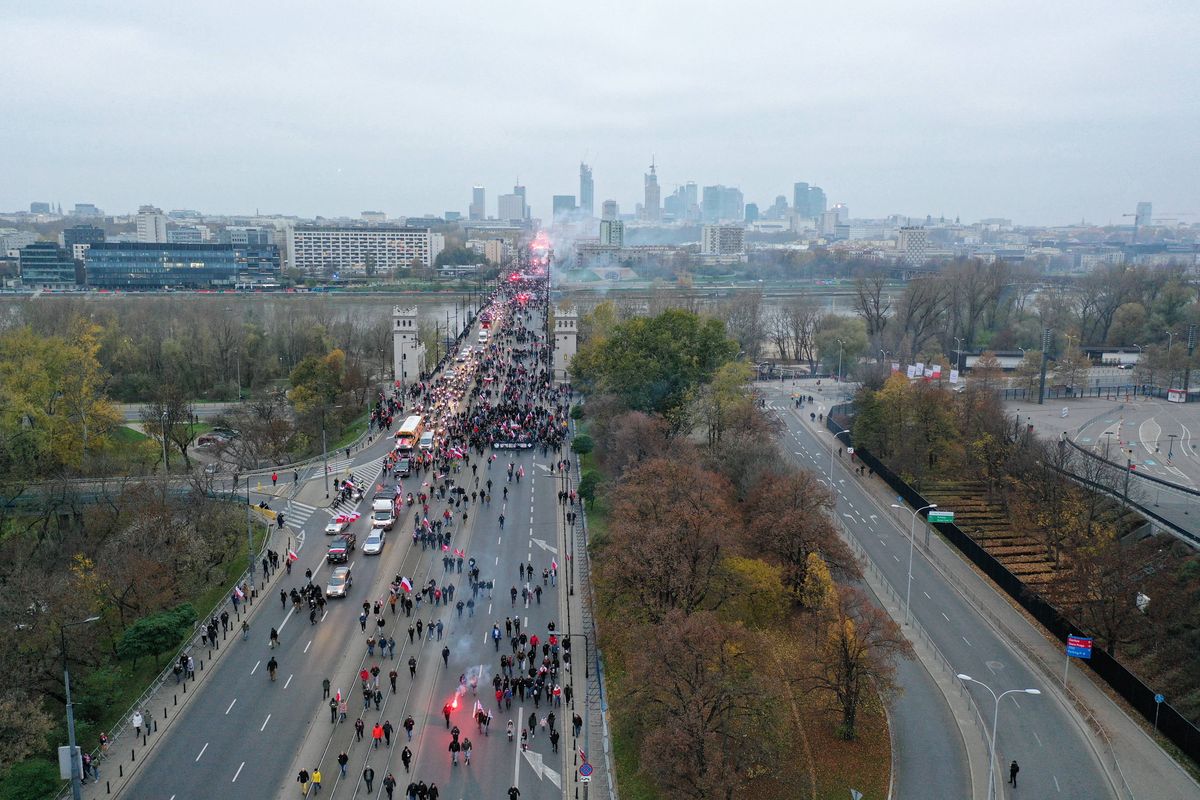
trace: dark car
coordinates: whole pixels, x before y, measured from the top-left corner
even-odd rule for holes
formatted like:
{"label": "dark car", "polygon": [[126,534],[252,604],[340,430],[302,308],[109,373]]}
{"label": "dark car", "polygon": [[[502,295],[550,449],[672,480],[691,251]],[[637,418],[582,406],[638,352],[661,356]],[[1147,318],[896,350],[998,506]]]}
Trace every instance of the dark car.
{"label": "dark car", "polygon": [[408,477],[411,473],[411,462],[409,458],[401,458],[397,460],[395,467],[395,474],[404,477]]}
{"label": "dark car", "polygon": [[355,549],[355,543],[356,539],[353,533],[345,532],[337,538],[331,541],[327,553],[327,560],[331,563],[343,563],[348,561],[349,553]]}

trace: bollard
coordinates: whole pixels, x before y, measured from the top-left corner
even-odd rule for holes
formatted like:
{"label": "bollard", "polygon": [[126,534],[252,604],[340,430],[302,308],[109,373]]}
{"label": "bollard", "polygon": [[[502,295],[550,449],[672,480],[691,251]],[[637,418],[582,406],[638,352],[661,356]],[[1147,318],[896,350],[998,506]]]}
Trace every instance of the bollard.
{"label": "bollard", "polygon": [[111,794],[111,789],[110,782],[106,780],[106,794]]}
{"label": "bollard", "polygon": [[176,692],[174,695],[173,693],[173,705],[176,706],[178,705],[178,696]]}
{"label": "bollard", "polygon": [[[157,733],[157,720],[154,720],[153,725],[153,732]],[[166,719],[166,709],[164,706],[164,719]]]}
{"label": "bollard", "polygon": [[135,751],[131,747],[131,762],[136,760]]}
{"label": "bollard", "polygon": [[123,765],[118,764],[119,773],[119,777],[123,777]]}
{"label": "bollard", "polygon": [[[199,663],[199,667],[200,671],[203,671],[204,667],[204,663],[202,658]],[[210,652],[210,656],[211,658],[211,654]]]}
{"label": "bollard", "polygon": [[186,694],[187,692],[187,683],[186,681],[182,684],[183,688],[183,693]]}
{"label": "bollard", "polygon": [[147,742],[148,730],[147,733],[143,733],[143,745],[145,746]]}

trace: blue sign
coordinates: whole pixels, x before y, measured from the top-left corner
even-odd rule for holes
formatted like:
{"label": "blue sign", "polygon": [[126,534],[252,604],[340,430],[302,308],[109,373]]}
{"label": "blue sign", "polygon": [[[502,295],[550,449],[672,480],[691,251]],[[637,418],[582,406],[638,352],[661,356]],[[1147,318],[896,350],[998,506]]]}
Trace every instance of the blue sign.
{"label": "blue sign", "polygon": [[593,772],[593,767],[588,762],[584,762],[578,769],[579,774],[584,777],[590,776]]}
{"label": "blue sign", "polygon": [[1154,699],[1155,699],[1156,704],[1161,704],[1165,699],[1164,695],[1160,694],[1156,694]]}
{"label": "blue sign", "polygon": [[1067,656],[1090,660],[1092,652],[1092,637],[1069,636],[1067,640]]}

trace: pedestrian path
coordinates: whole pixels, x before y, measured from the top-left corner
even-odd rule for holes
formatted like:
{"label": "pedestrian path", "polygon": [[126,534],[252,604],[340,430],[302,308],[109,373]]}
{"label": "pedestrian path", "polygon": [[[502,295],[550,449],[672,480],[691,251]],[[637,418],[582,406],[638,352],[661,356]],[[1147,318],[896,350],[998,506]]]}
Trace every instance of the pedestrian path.
{"label": "pedestrian path", "polygon": [[293,500],[285,507],[285,525],[298,531],[302,530],[305,524],[314,513],[319,510],[317,507]]}

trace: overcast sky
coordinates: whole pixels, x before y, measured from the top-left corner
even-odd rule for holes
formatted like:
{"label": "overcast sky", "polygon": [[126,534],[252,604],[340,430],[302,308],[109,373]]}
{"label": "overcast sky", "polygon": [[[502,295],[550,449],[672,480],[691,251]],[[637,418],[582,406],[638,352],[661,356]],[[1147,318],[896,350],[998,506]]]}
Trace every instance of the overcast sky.
{"label": "overcast sky", "polygon": [[632,212],[653,154],[665,196],[680,182],[735,185],[764,208],[799,179],[825,187],[830,203],[846,202],[855,217],[929,213],[970,220],[1001,215],[1024,223],[1120,222],[1139,200],[1153,200],[1157,217],[1200,211],[1200,2],[1083,0],[762,2],[436,2],[345,0],[338,2],[76,2],[0,0],[5,59],[0,74],[0,210],[27,208],[29,201],[93,202],[114,214],[144,203],[212,212],[353,215],[368,208],[396,215],[467,209],[472,184],[487,186],[489,216],[519,176],[535,213],[548,218],[551,194],[577,194],[579,160],[593,164],[597,204],[610,197]]}

